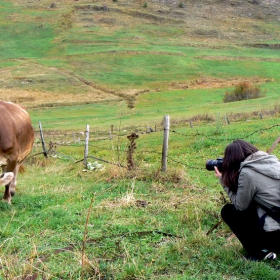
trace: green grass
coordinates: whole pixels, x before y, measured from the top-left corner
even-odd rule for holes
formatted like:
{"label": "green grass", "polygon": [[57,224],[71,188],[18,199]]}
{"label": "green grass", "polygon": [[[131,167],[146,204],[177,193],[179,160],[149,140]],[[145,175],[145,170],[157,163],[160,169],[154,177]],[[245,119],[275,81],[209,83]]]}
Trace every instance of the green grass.
{"label": "green grass", "polygon": [[[0,39],[7,43],[5,43],[6,47],[8,43],[9,48],[1,52],[0,59],[10,59],[23,58],[35,58],[33,57],[39,58],[47,54],[51,47],[51,42],[54,38],[53,29],[48,26],[43,26],[39,24],[28,25],[28,29],[21,23],[10,25],[1,25],[0,33],[2,34]],[[5,47],[2,43],[2,48]]]}
{"label": "green grass", "polygon": [[[204,76],[222,79],[233,79],[242,77],[245,79],[254,76],[266,79],[279,79],[277,71],[278,62],[270,62],[252,61],[249,55],[245,61],[241,60],[227,60],[228,57],[232,57],[232,51],[224,52],[225,60],[215,60],[215,56],[220,56],[220,50],[208,50],[196,51],[193,55],[192,53],[195,49],[188,48],[188,50],[181,48],[172,49],[167,45],[162,45],[153,49],[146,49],[142,50],[142,47],[133,47],[123,50],[122,47],[117,46],[112,49],[105,52],[90,50],[83,54],[77,54],[74,50],[68,53],[67,61],[64,67],[75,70],[76,74],[83,76],[87,79],[96,83],[107,87],[116,89],[143,88],[147,87],[152,89],[157,87],[166,88],[171,81],[183,81],[187,82]],[[204,59],[204,56],[211,56],[211,59]],[[80,45],[77,50],[81,50]]]}
{"label": "green grass", "polygon": [[[209,235],[205,235],[220,219],[220,210],[224,203],[220,186],[213,173],[205,169],[206,160],[221,157],[227,144],[234,139],[241,138],[251,142],[264,151],[268,150],[279,135],[279,49],[254,48],[254,44],[278,43],[279,22],[255,20],[254,33],[243,17],[239,18],[241,25],[237,27],[213,18],[213,26],[196,25],[208,17],[202,4],[200,17],[194,19],[194,25],[181,22],[184,17],[189,20],[194,16],[189,6],[184,9],[150,3],[146,9],[136,5],[133,11],[129,10],[134,1],[104,1],[65,3],[61,1],[52,9],[48,1],[14,3],[0,0],[0,50],[1,68],[0,91],[8,95],[18,91],[23,104],[28,107],[36,133],[36,141],[32,152],[25,165],[27,170],[19,175],[17,191],[10,206],[0,201],[0,279],[24,279],[37,273],[37,279],[153,279],[232,279],[279,279],[279,259],[274,263],[244,261],[242,247],[236,238],[228,240],[232,233],[224,223]],[[225,92],[234,88],[235,82],[245,79],[259,84],[266,95],[262,98],[224,104],[222,100]],[[109,162],[98,161],[105,169],[92,171],[85,168],[81,161],[84,155],[84,134],[86,123],[90,125],[89,155]],[[171,115],[167,173],[160,172],[163,135],[162,120],[164,115]],[[133,132],[139,133],[134,159],[137,169],[131,172],[114,164],[127,165],[128,135]],[[55,157],[43,158],[37,122],[42,123],[46,144],[54,143],[56,147]],[[138,90],[133,110],[128,108],[126,98],[133,90]],[[61,104],[44,101],[50,96],[59,97],[68,93]],[[106,100],[99,100],[97,95],[89,95],[98,90],[107,92]],[[99,6],[108,5],[110,11],[87,9],[87,5]],[[146,134],[147,127],[157,128],[157,132]],[[90,100],[79,100],[82,94],[91,96]],[[206,31],[209,37],[195,36],[198,31],[202,34]],[[25,101],[30,94],[34,94],[32,102]],[[215,25],[226,29],[214,32]],[[113,124],[112,140],[107,139]],[[279,145],[273,152],[280,157]],[[140,17],[132,17],[136,12],[143,13]],[[243,36],[234,33],[239,27]],[[172,20],[161,21],[170,14]],[[210,7],[216,3],[204,2]],[[97,161],[89,156],[88,162]],[[231,122],[227,125],[225,117]]]}
{"label": "green grass", "polygon": [[[186,45],[185,28],[182,24],[174,25],[166,23],[163,29],[161,25],[133,24],[126,26],[118,25],[111,29],[104,29],[100,22],[95,23],[93,27],[86,28],[77,24],[75,20],[83,19],[84,15],[78,10],[73,14],[71,5],[65,11],[63,6],[58,9],[48,9],[48,3],[44,3],[43,9],[33,10],[29,7],[24,7],[22,12],[19,6],[12,6],[2,1],[4,19],[8,19],[1,25],[3,37],[1,43],[3,50],[0,55],[5,64],[11,59],[21,58],[32,59],[33,62],[62,70],[66,69],[88,80],[106,88],[120,91],[125,89],[144,88],[154,89],[159,88],[165,90],[171,82],[179,82],[183,81],[188,83],[201,77],[209,77],[222,79],[249,78],[255,76],[266,79],[273,79],[278,83],[279,75],[277,70],[278,62],[266,62],[261,59],[278,58],[278,50],[268,49],[250,49],[238,45],[222,45],[217,49],[213,49],[213,45],[200,44],[199,47]],[[38,83],[34,85],[29,85],[31,90],[37,90],[53,92],[62,92],[64,88],[73,92],[78,92],[79,84],[69,90],[70,79],[48,79],[47,75],[43,71],[42,76],[46,75],[49,87]],[[103,12],[91,12],[87,17],[103,16]],[[67,28],[60,26],[65,20],[71,22],[72,26]],[[31,70],[23,72],[28,77]],[[8,18],[13,11],[15,17]],[[178,42],[172,41],[175,35]],[[257,61],[251,58],[259,58]],[[220,57],[225,57],[221,61]]]}
{"label": "green grass", "polygon": [[[219,212],[223,204],[220,192],[221,188],[213,173],[205,169],[205,160],[222,156],[224,148],[232,139],[242,138],[253,143],[261,149],[268,150],[279,135],[279,123],[277,117],[260,120],[238,121],[225,125],[223,121],[218,119],[214,122],[196,123],[195,127],[173,126],[170,133],[168,169],[166,173],[159,172],[161,156],[162,132],[140,135],[136,142],[135,162],[139,170],[133,173],[103,162],[104,170],[85,171],[82,163],[75,162],[83,158],[83,143],[68,146],[58,143],[56,151],[58,158],[44,159],[42,155],[30,157],[26,166],[26,172],[19,175],[18,182],[18,189],[11,206],[1,202],[0,207],[2,212],[0,241],[1,247],[2,277],[17,278],[38,273],[39,277],[46,279],[81,279],[82,272],[84,279],[94,279],[99,276],[104,279],[279,279],[278,263],[257,263],[245,261],[242,256],[244,252],[236,238],[226,240],[232,234],[225,224],[221,225],[208,236],[206,234],[220,219]],[[89,154],[113,162],[119,159],[122,164],[126,166],[126,154],[127,138],[114,136],[112,140],[98,141],[94,132],[91,137]],[[46,143],[63,138],[58,134],[45,134]],[[36,155],[41,149],[40,141],[35,146],[31,154]],[[146,207],[138,206],[137,201],[146,201]],[[273,152],[279,156],[279,146]],[[84,265],[80,264],[84,255]],[[84,237],[87,242],[83,248]]]}
{"label": "green grass", "polygon": [[75,106],[67,106],[59,108],[37,109],[29,109],[34,125],[40,121],[45,129],[62,129],[64,130],[79,129],[83,130],[86,124],[89,124],[93,129],[108,128],[112,125],[116,127],[124,127],[137,124],[142,126],[159,124],[164,115],[170,115],[172,122],[176,122],[181,119],[190,120],[196,115],[198,119],[207,115],[211,118],[215,119],[218,114],[222,117],[226,115],[231,119],[236,115],[241,113],[246,118],[253,112],[265,115],[270,115],[270,110],[273,110],[274,106],[279,106],[277,85],[268,82],[262,90],[266,92],[265,97],[255,99],[224,104],[222,100],[225,93],[225,89],[178,90],[166,91],[144,94],[137,97],[134,110],[128,109],[126,102],[116,102],[116,101]]}

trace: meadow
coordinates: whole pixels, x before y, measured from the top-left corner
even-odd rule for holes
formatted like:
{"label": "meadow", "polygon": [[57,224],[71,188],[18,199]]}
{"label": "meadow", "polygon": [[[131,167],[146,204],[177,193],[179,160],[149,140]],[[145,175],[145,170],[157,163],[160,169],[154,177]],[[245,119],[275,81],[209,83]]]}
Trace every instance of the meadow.
{"label": "meadow", "polygon": [[[33,150],[24,165],[26,170],[18,176],[18,188],[10,206],[0,201],[2,216],[0,224],[0,279],[213,279],[280,279],[279,262],[251,262],[244,259],[242,246],[223,223],[207,234],[220,220],[220,209],[228,201],[214,175],[204,167],[207,160],[223,156],[224,149],[231,140],[241,138],[253,143],[260,149],[267,151],[279,136],[279,39],[278,1],[272,4],[242,1],[182,1],[182,5],[168,1],[46,1],[0,1],[0,74],[0,98],[24,105],[30,113],[36,136]],[[265,96],[260,98],[223,104],[223,95],[244,80],[260,87]],[[167,114],[171,119],[167,171],[161,172],[163,133],[162,119]],[[133,153],[135,167],[129,170],[127,157],[130,143],[127,136],[137,132],[136,149]],[[88,167],[84,165],[84,133],[87,123],[90,127]],[[45,141],[49,150],[49,157],[43,157],[38,122],[42,123]],[[280,157],[279,144],[272,152]]]}
{"label": "meadow", "polygon": [[[88,161],[96,169],[86,168],[83,163],[84,141],[74,143],[72,135],[45,133],[46,143],[52,142],[57,143],[50,153],[48,158],[44,158],[40,141],[36,141],[31,155],[25,165],[25,172],[20,174],[18,182],[18,189],[11,206],[1,201],[1,274],[4,279],[69,279],[279,279],[279,262],[247,262],[243,257],[244,252],[238,240],[232,236],[226,225],[222,223],[215,229],[210,231],[220,220],[219,210],[228,201],[213,173],[205,168],[206,160],[222,156],[224,148],[232,139],[242,138],[255,144],[262,150],[268,150],[279,135],[279,126],[278,117],[274,116],[263,120],[253,119],[225,124],[223,119],[183,126],[172,126],[170,133],[167,172],[161,172],[161,155],[163,131],[148,133],[139,133],[134,154],[135,167],[132,171],[127,168],[127,152],[129,143],[125,133],[116,132],[110,141],[107,134],[99,131],[91,134]],[[279,146],[272,152],[279,156]]]}

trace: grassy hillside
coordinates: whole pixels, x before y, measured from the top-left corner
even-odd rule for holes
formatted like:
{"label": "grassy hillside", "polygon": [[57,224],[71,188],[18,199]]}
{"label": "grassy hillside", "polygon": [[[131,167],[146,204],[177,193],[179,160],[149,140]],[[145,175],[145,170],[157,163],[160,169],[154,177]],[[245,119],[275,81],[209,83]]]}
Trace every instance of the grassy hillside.
{"label": "grassy hillside", "polygon": [[[93,0],[61,1],[7,1],[0,0],[0,98],[26,105],[37,133],[33,150],[25,164],[25,172],[19,174],[17,191],[10,206],[0,200],[0,279],[130,280],[157,279],[196,280],[217,279],[243,280],[247,279],[280,280],[279,262],[248,262],[243,257],[244,252],[240,244],[224,223],[207,235],[208,231],[220,220],[220,209],[227,201],[214,174],[205,169],[205,161],[222,156],[225,147],[232,139],[241,138],[251,142],[264,151],[268,150],[279,136],[279,101],[280,80],[279,67],[280,23],[279,18],[280,0],[253,0],[249,1],[219,0],[97,1]],[[242,80],[259,86],[264,94],[261,98],[223,104],[223,95]],[[162,141],[162,116],[169,114],[171,120],[167,172],[161,172]],[[133,156],[135,167],[128,170],[129,146],[133,146],[126,136],[135,131],[139,136]],[[90,124],[89,167],[83,165],[85,125]],[[37,125],[41,121],[49,157],[44,159]],[[156,132],[146,133],[147,127],[153,128]],[[279,145],[272,152],[279,156]],[[97,160],[98,167],[91,169]]]}
{"label": "grassy hillside", "polygon": [[[122,1],[117,1],[0,1],[1,12],[0,25],[1,34],[0,47],[1,68],[0,91],[2,99],[18,102],[30,108],[39,108],[43,106],[59,106],[91,104],[89,111],[95,111],[97,106],[104,106],[108,110],[117,106],[120,114],[139,116],[145,110],[159,120],[163,114],[171,112],[178,116],[194,116],[206,112],[210,114],[258,110],[262,108],[273,108],[277,103],[279,84],[279,23],[279,1]],[[224,92],[243,80],[259,85],[267,93],[265,97],[253,103],[246,101],[224,106],[222,99]],[[202,106],[193,107],[194,99],[202,95]],[[37,123],[37,110],[33,109],[31,113]],[[117,113],[113,112],[109,118],[115,118]],[[91,118],[92,113],[83,112]],[[143,122],[147,122],[147,118],[143,117]]]}

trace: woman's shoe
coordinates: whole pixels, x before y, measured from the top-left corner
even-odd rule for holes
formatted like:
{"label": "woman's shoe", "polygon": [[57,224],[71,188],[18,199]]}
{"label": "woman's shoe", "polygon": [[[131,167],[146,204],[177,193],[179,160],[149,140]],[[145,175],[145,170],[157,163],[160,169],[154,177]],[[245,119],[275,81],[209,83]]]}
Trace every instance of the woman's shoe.
{"label": "woman's shoe", "polygon": [[271,252],[270,252],[262,259],[265,260],[274,260],[278,257],[277,256],[275,253]]}
{"label": "woman's shoe", "polygon": [[251,255],[249,254],[243,256],[247,259],[246,260],[254,261],[271,260],[275,260],[277,258],[277,254],[276,254],[272,252],[268,252],[267,250],[263,250],[260,255],[260,256]]}

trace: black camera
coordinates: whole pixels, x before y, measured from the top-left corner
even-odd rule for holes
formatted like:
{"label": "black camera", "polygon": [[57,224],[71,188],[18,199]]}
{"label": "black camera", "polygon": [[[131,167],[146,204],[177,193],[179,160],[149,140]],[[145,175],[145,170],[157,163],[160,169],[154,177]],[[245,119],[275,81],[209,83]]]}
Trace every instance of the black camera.
{"label": "black camera", "polygon": [[213,168],[216,166],[220,172],[222,172],[223,160],[223,158],[218,158],[215,160],[208,160],[206,163],[206,169],[210,171],[216,170]]}

